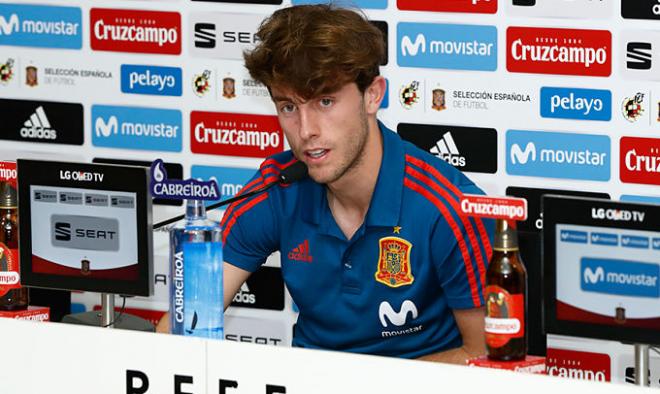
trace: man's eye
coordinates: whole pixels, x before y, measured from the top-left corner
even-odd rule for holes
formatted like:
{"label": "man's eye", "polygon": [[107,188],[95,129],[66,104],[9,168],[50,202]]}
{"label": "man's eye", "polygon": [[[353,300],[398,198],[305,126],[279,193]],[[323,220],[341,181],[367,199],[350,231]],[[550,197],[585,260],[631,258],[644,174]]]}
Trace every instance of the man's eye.
{"label": "man's eye", "polygon": [[322,107],[328,107],[332,105],[333,104],[333,100],[328,98],[324,98],[319,101],[319,102]]}
{"label": "man's eye", "polygon": [[295,110],[295,106],[292,104],[285,104],[280,107],[280,111],[284,113],[289,113],[294,111]]}

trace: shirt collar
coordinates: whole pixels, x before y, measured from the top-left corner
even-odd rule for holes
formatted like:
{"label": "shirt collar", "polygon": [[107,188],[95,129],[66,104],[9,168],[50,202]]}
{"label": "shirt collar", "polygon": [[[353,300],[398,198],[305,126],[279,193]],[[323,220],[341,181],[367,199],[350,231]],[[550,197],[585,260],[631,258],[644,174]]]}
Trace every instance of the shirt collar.
{"label": "shirt collar", "polygon": [[[396,226],[399,221],[401,207],[405,161],[403,144],[399,136],[379,122],[379,128],[382,136],[383,148],[383,155],[375,188],[365,222],[367,226]],[[320,225],[320,230],[325,233],[333,233],[336,226],[328,205],[325,185],[317,184],[308,177],[300,184],[301,190],[300,196],[302,209],[302,219],[308,222]]]}

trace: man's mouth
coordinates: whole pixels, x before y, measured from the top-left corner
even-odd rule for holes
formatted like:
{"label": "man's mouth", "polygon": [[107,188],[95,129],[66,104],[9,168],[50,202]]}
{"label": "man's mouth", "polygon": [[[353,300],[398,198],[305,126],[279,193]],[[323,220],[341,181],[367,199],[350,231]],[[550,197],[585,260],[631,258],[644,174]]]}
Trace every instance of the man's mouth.
{"label": "man's mouth", "polygon": [[324,149],[312,149],[314,150],[309,150],[305,151],[305,154],[309,157],[313,159],[318,159],[322,157],[327,154],[328,150]]}

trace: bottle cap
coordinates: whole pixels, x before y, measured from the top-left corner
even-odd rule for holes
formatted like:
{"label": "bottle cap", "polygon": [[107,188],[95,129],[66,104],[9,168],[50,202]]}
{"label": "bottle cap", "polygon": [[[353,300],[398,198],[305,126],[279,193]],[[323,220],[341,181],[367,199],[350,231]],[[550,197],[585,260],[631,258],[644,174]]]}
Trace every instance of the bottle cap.
{"label": "bottle cap", "polygon": [[507,220],[501,219],[497,219],[496,221],[495,238],[493,246],[493,250],[504,251],[511,251],[518,250],[518,239],[516,230]]}
{"label": "bottle cap", "polygon": [[17,195],[16,190],[8,183],[4,182],[0,184],[0,208],[5,209],[17,208]]}

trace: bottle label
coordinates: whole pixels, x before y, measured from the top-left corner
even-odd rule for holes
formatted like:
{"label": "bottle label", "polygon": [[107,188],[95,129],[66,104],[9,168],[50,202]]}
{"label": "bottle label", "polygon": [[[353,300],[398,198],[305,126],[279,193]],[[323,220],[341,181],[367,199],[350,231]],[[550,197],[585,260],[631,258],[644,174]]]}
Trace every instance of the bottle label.
{"label": "bottle label", "polygon": [[0,296],[6,295],[10,290],[20,288],[20,271],[18,250],[9,248],[4,244],[0,242]]}
{"label": "bottle label", "polygon": [[522,338],[525,334],[524,318],[525,306],[523,294],[511,294],[499,286],[492,285],[486,287],[487,314],[485,321],[486,343],[491,347],[496,348],[504,346],[513,338]]}
{"label": "bottle label", "polygon": [[170,262],[171,266],[170,309],[171,333],[181,335],[218,339],[222,339],[224,334],[223,325],[223,271],[222,244],[218,242],[191,242],[187,233],[182,229],[173,229],[170,238]]}

